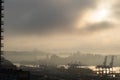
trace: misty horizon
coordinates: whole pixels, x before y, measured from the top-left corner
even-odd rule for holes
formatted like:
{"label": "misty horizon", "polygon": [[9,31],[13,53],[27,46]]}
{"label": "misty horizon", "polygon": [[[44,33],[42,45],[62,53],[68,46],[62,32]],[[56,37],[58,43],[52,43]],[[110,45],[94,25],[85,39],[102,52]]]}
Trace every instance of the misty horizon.
{"label": "misty horizon", "polygon": [[[69,54],[67,55],[72,54],[79,52],[82,54],[88,54],[99,55],[120,55],[119,53],[115,53],[114,51],[110,52],[112,51],[107,52],[100,50],[99,51],[99,52],[94,50],[90,51],[92,50],[83,50],[79,51],[81,50],[74,51],[73,49],[72,51],[68,50],[70,51],[66,50],[68,51],[62,50],[61,51],[55,50],[56,51],[51,50],[47,51],[39,50],[31,50],[27,51],[29,50],[22,50],[24,51],[20,50],[16,51],[18,50],[14,51],[16,50],[8,50],[3,52],[10,52],[8,51],[13,52],[35,52],[40,53],[38,52],[43,52],[51,54],[57,54],[55,55],[60,54]],[[108,54],[108,53],[109,53],[110,54]]]}

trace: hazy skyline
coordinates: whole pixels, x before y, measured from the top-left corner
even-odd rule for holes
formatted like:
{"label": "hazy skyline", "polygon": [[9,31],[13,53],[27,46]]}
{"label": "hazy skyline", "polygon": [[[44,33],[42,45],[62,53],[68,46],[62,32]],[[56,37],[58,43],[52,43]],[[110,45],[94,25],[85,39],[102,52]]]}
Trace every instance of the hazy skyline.
{"label": "hazy skyline", "polygon": [[35,49],[45,51],[77,51],[77,50],[81,51],[98,53],[115,54],[120,54],[120,24],[120,0],[5,0],[5,16],[4,21],[5,23],[4,28],[5,30],[4,35],[5,37],[4,42],[5,46],[4,49],[7,50],[33,50]]}

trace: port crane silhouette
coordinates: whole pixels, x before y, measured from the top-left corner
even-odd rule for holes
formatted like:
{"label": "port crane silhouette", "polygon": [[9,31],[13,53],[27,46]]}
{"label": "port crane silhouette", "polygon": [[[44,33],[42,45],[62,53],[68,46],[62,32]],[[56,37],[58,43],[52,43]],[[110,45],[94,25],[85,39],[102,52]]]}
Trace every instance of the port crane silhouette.
{"label": "port crane silhouette", "polygon": [[103,76],[108,76],[106,75],[113,76],[113,71],[114,57],[116,57],[112,55],[111,58],[111,60],[108,66],[107,63],[108,56],[105,56],[104,60],[102,65],[97,65],[96,67],[97,71],[96,71],[98,75]]}

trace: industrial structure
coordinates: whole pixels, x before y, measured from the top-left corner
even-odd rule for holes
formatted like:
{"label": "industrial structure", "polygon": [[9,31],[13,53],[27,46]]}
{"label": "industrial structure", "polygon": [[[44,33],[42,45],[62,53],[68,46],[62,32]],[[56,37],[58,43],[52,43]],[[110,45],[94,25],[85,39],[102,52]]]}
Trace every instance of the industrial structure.
{"label": "industrial structure", "polygon": [[[107,78],[110,80],[115,78],[117,78],[116,75],[116,74],[113,70],[114,57],[116,56],[111,56],[111,60],[108,66],[107,64],[107,60],[108,56],[105,56],[105,57],[104,61],[102,65],[97,65],[96,67],[96,71],[98,75],[99,76],[104,79],[108,79]],[[115,80],[116,80],[117,79],[115,79]]]}

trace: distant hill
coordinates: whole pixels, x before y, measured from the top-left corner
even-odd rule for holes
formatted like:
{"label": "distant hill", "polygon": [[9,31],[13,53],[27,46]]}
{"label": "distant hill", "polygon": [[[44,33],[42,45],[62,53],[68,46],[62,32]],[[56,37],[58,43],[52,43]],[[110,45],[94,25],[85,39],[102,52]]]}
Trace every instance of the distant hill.
{"label": "distant hill", "polygon": [[43,58],[47,56],[45,55],[49,54],[41,51],[37,52],[39,51],[5,51],[4,54],[5,57],[9,60],[13,62],[18,62],[22,60],[23,61],[34,61],[40,59],[38,58]]}
{"label": "distant hill", "polygon": [[[39,63],[42,64],[65,64],[79,62],[82,64],[87,65],[99,65],[103,63],[105,55],[104,57],[104,55],[92,54],[83,54],[79,52],[80,53],[73,53],[72,56],[70,52],[70,55],[67,57],[61,57],[59,56],[60,54],[59,55],[55,54],[48,53],[40,51],[30,51],[32,52],[26,51],[6,51],[4,54],[5,57],[9,60],[13,62],[19,62],[27,64],[27,63],[30,64],[36,64],[34,63],[39,64]],[[120,66],[120,61],[119,63],[120,59],[120,55],[117,55],[114,60],[114,66]],[[108,63],[106,64],[109,64],[111,60],[111,56],[109,54],[108,59]],[[66,56],[66,53],[65,54]]]}
{"label": "distant hill", "polygon": [[[73,55],[67,58],[70,60],[76,61],[80,61],[80,62],[85,64],[88,65],[96,65],[103,64],[103,63],[105,56],[103,55],[87,54],[80,54],[78,53]],[[120,62],[119,64],[120,59],[120,55],[116,56],[115,55],[114,62],[114,66],[120,66]],[[111,61],[111,57],[109,54],[108,57],[108,58],[107,62],[108,66]]]}

